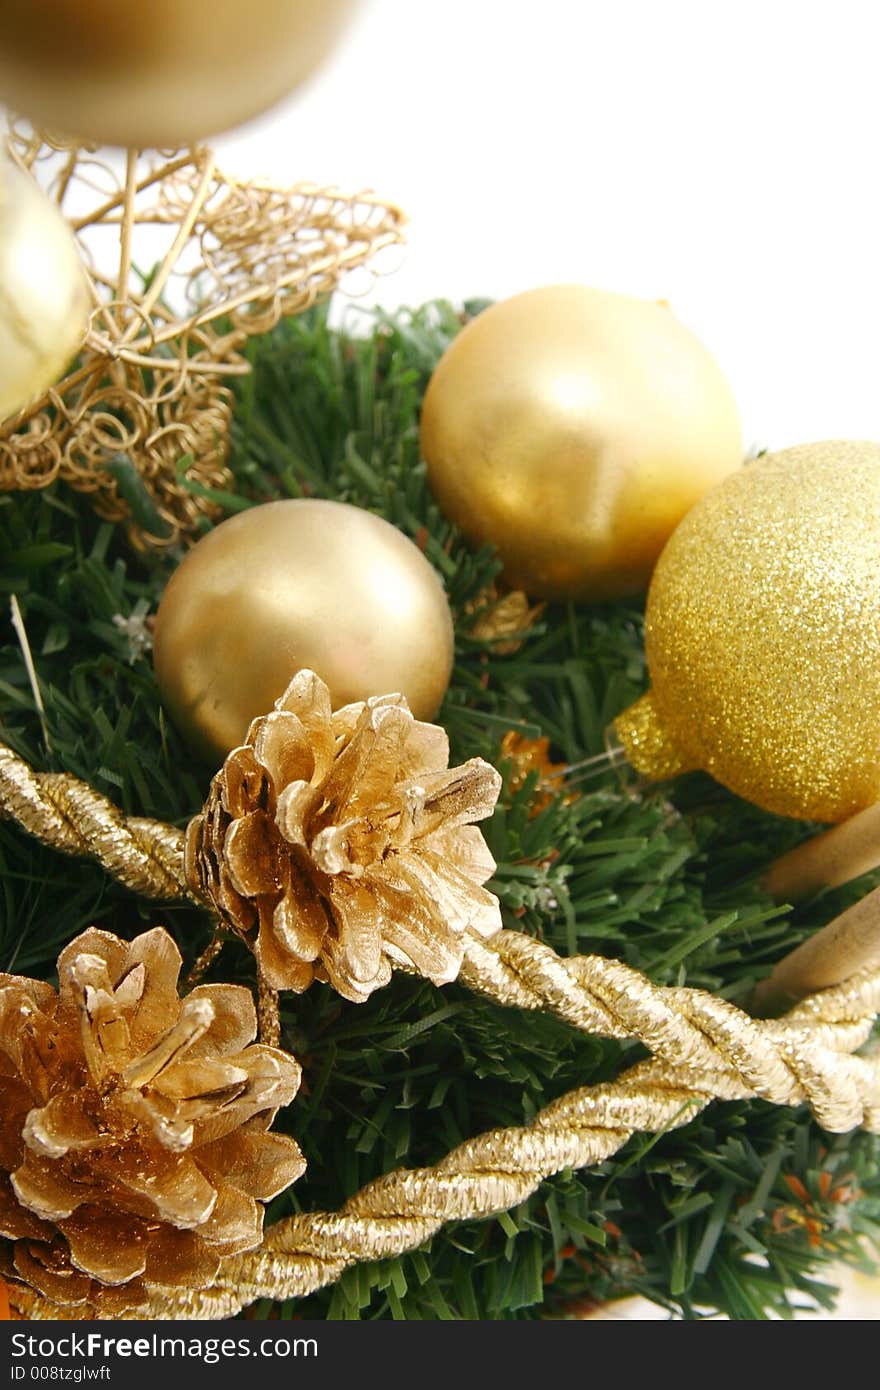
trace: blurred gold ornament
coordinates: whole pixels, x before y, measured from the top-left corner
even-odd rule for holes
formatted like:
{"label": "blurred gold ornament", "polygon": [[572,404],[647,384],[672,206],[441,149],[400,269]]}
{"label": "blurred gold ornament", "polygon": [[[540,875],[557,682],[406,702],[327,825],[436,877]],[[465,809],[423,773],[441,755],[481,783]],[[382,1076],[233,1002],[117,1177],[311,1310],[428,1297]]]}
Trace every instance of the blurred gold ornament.
{"label": "blurred gold ornament", "polygon": [[418,719],[433,717],[445,693],[452,665],[453,629],[448,603],[440,579],[419,549],[397,529],[379,517],[351,505],[319,499],[295,499],[264,504],[235,515],[202,538],[174,573],[160,604],[154,630],[153,656],[160,692],[174,722],[195,749],[215,761],[243,741],[251,721],[272,707],[298,669],[313,668],[328,685],[335,706],[391,691],[401,691]]}
{"label": "blurred gold ornament", "polygon": [[231,405],[229,380],[250,370],[240,351],[251,335],[265,332],[330,294],[345,273],[401,238],[402,214],[365,193],[353,197],[305,183],[285,190],[235,181],[218,172],[207,148],[143,156],[130,151],[122,167],[97,156],[90,147],[62,144],[15,127],[8,142],[11,160],[46,186],[78,236],[87,270],[93,312],[74,368],[50,390],[0,426],[0,490],[43,487],[58,477],[93,496],[100,515],[128,523],[131,539],[141,547],[173,544],[220,510],[204,493],[233,487],[226,461]]}
{"label": "blurred gold ornament", "polygon": [[0,150],[0,420],[43,393],[56,379],[81,344],[91,306],[77,242],[53,201],[25,174],[5,161]]}
{"label": "blurred gold ornament", "polygon": [[250,992],[236,985],[202,985],[181,1001],[176,990],[181,957],[168,933],[158,928],[128,942],[91,928],[65,948],[58,961],[59,992],[40,981],[0,974],[0,1087],[4,1120],[0,1136],[0,1233],[10,1243],[0,1254],[2,1270],[57,1304],[105,1316],[145,1308],[158,1287],[204,1288],[214,1281],[223,1257],[258,1247],[262,1239],[263,1203],[298,1178],[306,1166],[293,1139],[266,1131],[278,1108],[289,1103],[299,1086],[300,1068],[285,1052],[252,1044],[257,1025]]}
{"label": "blurred gold ornament", "polygon": [[773,812],[798,818],[836,822],[862,810],[880,798],[880,444],[857,442],[830,442],[797,447],[758,460],[714,489],[682,522],[657,565],[648,600],[645,641],[652,691],[616,721],[616,730],[634,767],[651,778],[700,767],[741,796]]}
{"label": "blurred gold ornament", "polygon": [[498,900],[482,886],[496,868],[482,835],[472,823],[492,814],[501,785],[498,772],[479,758],[449,770],[449,743],[442,728],[415,720],[401,695],[387,695],[332,711],[329,688],[311,671],[300,671],[269,715],[254,721],[244,746],[234,749],[213,781],[204,811],[189,824],[186,842],[186,877],[194,893],[213,904],[225,923],[252,945],[263,979],[274,988],[302,992],[316,979],[328,981],[345,997],[359,1003],[390,980],[393,964],[405,966],[441,985],[458,975],[468,930],[488,937],[501,928]]}
{"label": "blurred gold ornament", "polygon": [[422,411],[421,445],[433,491],[447,516],[474,542],[497,547],[509,584],[547,598],[606,599],[634,593],[646,587],[654,563],[672,530],[708,487],[739,466],[743,450],[736,404],[714,358],[666,306],[570,284],[533,290],[499,303],[479,314],[450,345],[431,378]]}
{"label": "blurred gold ornament", "polygon": [[309,78],[331,50],[355,6],[352,0],[152,0],[148,9],[115,0],[44,0],[24,4],[3,0],[0,4],[0,99],[30,119],[68,135],[105,144],[166,148],[190,142],[229,128],[264,111]]}

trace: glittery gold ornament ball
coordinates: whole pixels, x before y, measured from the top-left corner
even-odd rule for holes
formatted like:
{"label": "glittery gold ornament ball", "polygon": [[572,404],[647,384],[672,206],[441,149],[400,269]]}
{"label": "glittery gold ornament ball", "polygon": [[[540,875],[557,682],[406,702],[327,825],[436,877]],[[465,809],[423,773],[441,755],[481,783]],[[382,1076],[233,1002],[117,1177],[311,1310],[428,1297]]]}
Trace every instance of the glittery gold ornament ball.
{"label": "glittery gold ornament ball", "polygon": [[334,707],[393,692],[404,694],[416,719],[431,720],[445,695],[452,666],[453,630],[448,603],[440,579],[419,549],[391,524],[357,507],[328,500],[300,499],[274,502],[251,508],[222,523],[196,544],[170,579],[157,613],[154,634],[154,664],[160,693],[172,719],[194,750],[216,762],[244,740],[252,720],[269,712],[296,672],[309,667],[327,683]]}
{"label": "glittery gold ornament ball", "polygon": [[0,5],[0,100],[48,129],[104,144],[165,148],[187,144],[231,127],[262,112],[309,78],[329,53],[355,5],[355,0],[151,0],[147,6],[130,0],[29,0]]}
{"label": "glittery gold ornament ball", "polygon": [[479,314],[451,344],[431,377],[422,412],[421,445],[432,489],[445,513],[473,542],[497,547],[510,585],[540,597],[590,600],[620,597],[644,590],[661,549],[676,525],[708,488],[742,464],[742,440],[738,412],[728,384],[710,353],[665,305],[575,285],[535,289],[496,304]]}
{"label": "glittery gold ornament ball", "polygon": [[755,462],[717,486],[686,517],[663,552],[650,588],[646,620],[646,654],[652,685],[650,693],[617,720],[616,728],[631,761],[645,775],[661,777],[699,767],[738,794],[776,814],[834,823],[880,800],[880,443],[827,442],[788,449]]}
{"label": "glittery gold ornament ball", "polygon": [[90,307],[85,276],[76,240],[61,214],[35,181],[17,167],[0,163],[0,419],[9,417],[53,384],[75,353],[85,335]]}

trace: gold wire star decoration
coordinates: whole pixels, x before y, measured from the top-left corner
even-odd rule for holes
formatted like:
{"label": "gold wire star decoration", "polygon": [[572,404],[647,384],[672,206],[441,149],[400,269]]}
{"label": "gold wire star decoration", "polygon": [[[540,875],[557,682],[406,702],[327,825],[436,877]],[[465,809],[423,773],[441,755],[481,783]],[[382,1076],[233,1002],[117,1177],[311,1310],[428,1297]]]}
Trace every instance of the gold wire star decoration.
{"label": "gold wire star decoration", "polygon": [[7,140],[8,158],[38,180],[69,220],[82,250],[93,306],[81,351],[60,382],[0,426],[0,491],[42,488],[57,478],[90,495],[100,516],[124,523],[137,549],[174,545],[220,513],[212,494],[233,487],[227,462],[232,401],[229,381],[251,370],[242,352],[248,340],[329,296],[347,273],[364,266],[374,275],[376,255],[403,240],[404,213],[367,191],[352,195],[307,182],[284,188],[232,178],[218,170],[212,151],[202,146],[174,152],[128,152],[118,158],[93,146],[67,142],[12,120]]}

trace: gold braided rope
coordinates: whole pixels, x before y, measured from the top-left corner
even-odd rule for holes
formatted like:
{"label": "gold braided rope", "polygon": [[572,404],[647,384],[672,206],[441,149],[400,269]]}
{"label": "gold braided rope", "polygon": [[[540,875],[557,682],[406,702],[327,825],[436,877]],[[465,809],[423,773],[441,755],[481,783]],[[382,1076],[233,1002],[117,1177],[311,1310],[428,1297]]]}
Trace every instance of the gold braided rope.
{"label": "gold braided rope", "polygon": [[[880,1133],[880,1060],[849,1055],[867,1040],[880,1005],[880,971],[865,972],[807,999],[781,1020],[754,1020],[733,1005],[698,990],[657,986],[622,963],[591,956],[562,959],[549,948],[516,932],[502,931],[488,941],[469,938],[461,981],[499,1003],[550,1011],[582,1031],[642,1041],[655,1055],[610,1084],[572,1091],[542,1110],[528,1126],[492,1131],[459,1145],[433,1168],[391,1173],[364,1188],[335,1213],[305,1213],[270,1227],[259,1250],[225,1262],[218,1284],[203,1292],[154,1288],[151,1316],[176,1319],[230,1316],[259,1297],[297,1297],[335,1280],[356,1261],[384,1258],[419,1246],[447,1221],[485,1217],[520,1203],[551,1174],[604,1161],[638,1131],[661,1132],[684,1123],[711,1101],[759,1097],[780,1105],[809,1104],[820,1125],[840,1133],[860,1125]],[[114,877],[146,896],[164,898],[188,895],[183,873],[182,832],[158,822],[125,817],[113,804],[68,774],[37,774],[10,749],[0,744],[0,806],[3,814],[45,843],[64,852],[95,857]],[[64,1316],[64,1311],[15,1286],[12,1303],[31,1319]]]}
{"label": "gold braided rope", "polygon": [[[707,1076],[684,1066],[673,1071],[653,1060],[634,1067],[613,1083],[573,1090],[544,1108],[529,1125],[489,1131],[456,1147],[433,1168],[395,1171],[367,1185],[334,1213],[303,1213],[270,1227],[259,1250],[227,1260],[213,1288],[198,1291],[153,1287],[149,1316],[179,1320],[229,1317],[260,1298],[285,1299],[303,1296],[339,1279],[351,1264],[400,1255],[423,1244],[447,1222],[485,1218],[520,1204],[547,1178],[563,1170],[587,1167],[608,1159],[637,1132],[667,1132],[687,1123],[714,1099],[748,1098],[754,1094],[747,1085],[720,1074]],[[789,1043],[789,1059],[798,1061],[799,1075],[793,1077],[786,1104],[826,1099],[829,1080],[838,1089],[843,1062],[857,1099],[855,1111],[837,1116],[843,1129],[860,1122],[875,1132],[880,1130],[880,1064],[855,1058],[841,1058],[803,1041],[799,1048]],[[30,1318],[71,1317],[70,1313],[15,1285],[11,1297],[18,1311]],[[831,1023],[847,1006],[846,991],[828,991],[829,998],[812,1006]],[[875,997],[880,991],[880,980],[874,980]]]}
{"label": "gold braided rope", "polygon": [[[850,1051],[864,1043],[880,1005],[876,972],[855,975],[844,987],[821,993],[822,1009],[806,999],[783,1022],[752,1019],[733,1005],[700,990],[655,985],[626,964],[598,956],[559,957],[553,949],[517,931],[501,931],[489,940],[469,935],[460,980],[475,991],[503,1005],[550,1012],[583,1032],[621,1039],[637,1038],[660,1060],[716,1072],[729,1064],[741,1069],[756,1093],[784,1104],[787,1093],[783,1062],[772,1052],[777,1040],[796,1027],[838,1051]],[[13,820],[34,837],[62,853],[95,858],[114,878],[141,895],[165,900],[186,897],[198,902],[185,878],[183,859],[184,832],[159,821],[125,816],[114,803],[71,774],[37,773],[9,747],[0,743],[0,814]],[[836,1000],[833,1019],[827,1011],[831,999]]]}
{"label": "gold braided rope", "polygon": [[96,859],[112,877],[142,896],[167,900],[189,895],[182,880],[183,834],[175,828],[147,818],[127,817],[108,799],[69,773],[37,773],[9,747],[0,743],[0,816],[13,820],[42,843],[65,854]]}
{"label": "gold braided rope", "polygon": [[[304,1213],[270,1227],[259,1250],[226,1261],[213,1288],[196,1292],[154,1287],[150,1315],[157,1318],[196,1319],[229,1317],[262,1296],[280,1299],[302,1296],[338,1279],[355,1262],[387,1258],[417,1248],[449,1221],[487,1217],[521,1203],[547,1177],[564,1168],[581,1168],[608,1158],[638,1130],[668,1130],[685,1123],[713,1098],[651,1073],[651,1064],[642,1064],[611,1084],[574,1091],[542,1110],[529,1126],[491,1131],[455,1148],[434,1168],[397,1171],[369,1184],[334,1213]],[[19,1285],[11,1285],[11,1302],[26,1318],[71,1317],[71,1312],[52,1304]]]}
{"label": "gold braided rope", "polygon": [[[550,1012],[585,1033],[640,1041],[659,1059],[717,1074],[733,1066],[758,1096],[784,1104],[789,1094],[786,1065],[774,1049],[794,1027],[837,1051],[852,1051],[865,1041],[880,1005],[879,972],[855,976],[844,988],[818,996],[824,1001],[834,998],[837,1011],[832,1018],[826,1001],[818,1012],[807,1000],[787,1016],[786,1023],[753,1019],[734,1006],[701,990],[655,985],[626,964],[598,956],[559,957],[553,949],[517,931],[501,931],[488,940],[469,934],[459,980],[501,1005]],[[125,816],[113,802],[70,774],[37,773],[9,747],[0,743],[0,814],[13,820],[34,837],[62,853],[95,858],[114,878],[141,895],[165,900],[186,897],[198,902],[185,878],[183,860],[184,832],[159,821]]]}

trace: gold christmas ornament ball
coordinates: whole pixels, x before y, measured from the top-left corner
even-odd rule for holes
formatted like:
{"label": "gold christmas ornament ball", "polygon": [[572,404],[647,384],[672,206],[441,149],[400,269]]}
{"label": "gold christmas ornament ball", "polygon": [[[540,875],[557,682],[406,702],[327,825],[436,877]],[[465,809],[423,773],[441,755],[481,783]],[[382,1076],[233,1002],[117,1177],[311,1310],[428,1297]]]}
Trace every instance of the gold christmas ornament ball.
{"label": "gold christmas ornament ball", "polygon": [[188,144],[236,125],[264,111],[308,79],[328,56],[358,0],[153,0],[146,6],[123,0],[0,0],[0,99],[38,125],[99,144],[167,148]]}
{"label": "gold christmas ornament ball", "polygon": [[689,513],[666,547],[656,569],[648,597],[645,646],[652,691],[616,721],[616,730],[633,765],[649,777],[661,777],[690,768],[702,768],[731,790],[765,809],[790,817],[835,823],[880,800],[880,444],[848,441],[803,445],[761,459],[722,482]]}
{"label": "gold christmas ornament ball", "polygon": [[443,511],[475,543],[496,546],[510,584],[539,597],[596,600],[623,596],[644,590],[661,549],[678,522],[709,487],[741,465],[743,439],[736,404],[719,367],[704,346],[665,305],[580,286],[564,285],[531,290],[496,304],[479,314],[450,345],[431,378],[422,411],[421,446],[432,488]]}
{"label": "gold christmas ornament ball", "polygon": [[195,751],[216,762],[245,740],[251,720],[268,713],[298,670],[310,668],[328,685],[334,708],[392,692],[404,694],[417,720],[431,720],[444,697],[452,667],[453,627],[446,595],[438,576],[419,549],[390,523],[354,506],[327,500],[298,499],[266,503],[227,519],[197,543],[173,574],[159,606],[154,629],[154,666],[161,695],[173,721]]}
{"label": "gold christmas ornament ball", "polygon": [[84,339],[90,306],[86,281],[75,237],[56,207],[29,176],[13,165],[0,164],[0,421],[13,414],[55,382]]}

